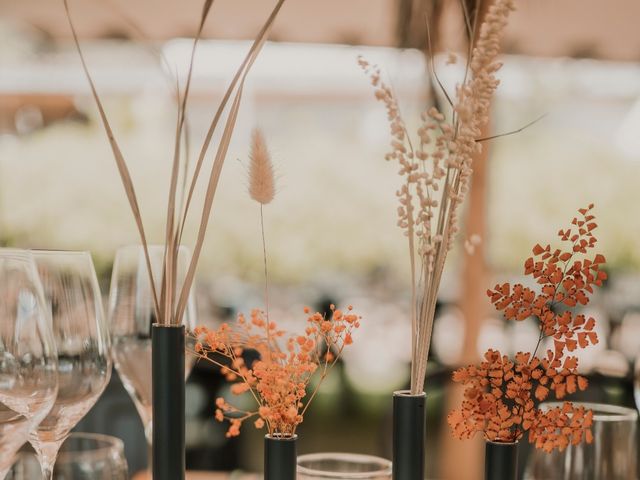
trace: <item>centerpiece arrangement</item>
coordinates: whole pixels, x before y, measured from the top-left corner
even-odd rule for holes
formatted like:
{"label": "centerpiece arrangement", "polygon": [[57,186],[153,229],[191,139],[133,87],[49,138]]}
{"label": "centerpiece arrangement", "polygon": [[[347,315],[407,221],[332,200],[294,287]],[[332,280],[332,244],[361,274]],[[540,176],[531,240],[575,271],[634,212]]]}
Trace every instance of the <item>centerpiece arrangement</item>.
{"label": "centerpiece arrangement", "polygon": [[[211,121],[195,163],[191,165],[183,147],[188,101],[196,50],[206,22],[213,5],[213,0],[205,0],[193,45],[184,89],[180,90],[178,79],[175,93],[178,107],[176,118],[175,142],[169,187],[163,261],[160,276],[152,271],[147,238],[140,209],[133,182],[123,154],[117,142],[96,87],[88,69],[70,13],[68,0],[63,0],[75,44],[104,128],[136,223],[144,253],[150,284],[156,322],[153,327],[152,369],[153,383],[153,474],[154,480],[172,480],[183,479],[185,474],[185,419],[184,414],[185,330],[182,322],[204,241],[218,183],[236,123],[245,81],[285,0],[278,0],[236,72]],[[206,193],[200,211],[200,220],[193,252],[182,286],[178,288],[177,271],[179,251],[190,209],[214,136],[220,134],[209,173],[205,178]],[[159,287],[154,281],[156,277],[161,278]],[[183,195],[178,195],[182,184]]]}
{"label": "centerpiece arrangement", "polygon": [[410,390],[394,392],[393,476],[397,480],[412,480],[424,478],[425,416],[425,397],[424,386],[437,298],[446,259],[459,230],[459,209],[470,186],[473,159],[482,150],[481,131],[488,121],[491,101],[499,83],[496,75],[501,66],[498,57],[509,14],[514,8],[514,0],[495,0],[481,18],[480,12],[475,12],[474,19],[464,10],[470,44],[463,81],[457,86],[455,97],[450,96],[435,75],[448,104],[448,111],[444,112],[432,107],[425,111],[415,141],[409,136],[398,101],[390,85],[383,80],[380,69],[361,58],[358,63],[368,75],[375,90],[375,97],[385,105],[390,126],[391,148],[385,159],[398,165],[403,184],[396,194],[399,202],[397,223],[407,237],[411,277],[411,375]]}
{"label": "centerpiece arrangement", "polygon": [[[399,203],[397,223],[407,238],[411,279],[411,358],[410,389],[393,393],[393,479],[418,480],[425,476],[425,381],[436,303],[446,259],[460,229],[459,210],[470,187],[473,159],[481,152],[492,99],[498,85],[500,47],[514,0],[495,0],[484,12],[464,12],[470,43],[463,78],[451,96],[433,72],[449,108],[427,108],[414,138],[409,134],[394,92],[379,68],[360,57],[359,65],[370,78],[377,99],[385,104],[391,133],[391,150],[384,158],[397,164],[402,183],[396,194]],[[566,249],[536,245],[524,271],[540,289],[505,283],[487,291],[493,305],[510,320],[537,319],[541,330],[532,352],[518,352],[513,359],[490,348],[481,363],[457,370],[452,379],[465,386],[464,403],[447,418],[455,437],[465,439],[481,431],[486,441],[486,478],[491,479],[515,478],[518,442],[527,434],[537,448],[549,451],[592,439],[593,412],[569,402],[546,410],[539,405],[551,395],[558,399],[587,388],[587,380],[578,374],[578,359],[567,354],[598,342],[594,320],[571,310],[589,303],[589,296],[606,278],[603,255],[586,258],[597,242],[593,234],[596,227],[591,205],[558,234]],[[278,0],[232,79],[212,119],[194,164],[184,149],[188,101],[196,50],[214,0],[205,0],[193,45],[184,90],[176,79],[177,112],[161,271],[153,272],[148,240],[133,181],[87,66],[69,10],[68,0],[64,2],[72,34],[134,217],[142,245],[156,322],[153,326],[153,477],[157,480],[185,479],[184,385],[186,334],[183,321],[207,229],[216,191],[236,122],[246,79],[285,0]],[[349,305],[343,310],[332,305],[326,313],[304,308],[305,323],[299,331],[286,332],[270,317],[268,268],[264,210],[276,194],[273,168],[264,136],[258,129],[252,135],[249,175],[249,194],[259,205],[264,271],[264,306],[214,329],[199,327],[189,333],[195,342],[192,355],[216,365],[232,385],[231,393],[252,399],[255,408],[238,407],[231,398],[217,398],[214,419],[229,422],[227,437],[238,436],[247,421],[265,432],[265,480],[293,480],[296,476],[296,432],[320,386],[352,341],[362,319]],[[205,190],[193,252],[183,279],[178,276],[178,258],[187,221],[202,176]],[[202,172],[214,139],[220,135],[207,176]]]}
{"label": "centerpiece arrangement", "polygon": [[478,432],[483,434],[486,441],[485,477],[489,480],[515,480],[517,476],[517,445],[526,433],[535,447],[550,452],[555,449],[563,451],[568,445],[594,441],[592,432],[593,412],[565,401],[561,406],[541,409],[540,404],[552,395],[559,400],[587,387],[588,381],[578,374],[578,358],[567,354],[598,343],[594,319],[573,311],[577,307],[586,306],[595,287],[601,287],[607,275],[603,268],[606,259],[600,253],[588,258],[588,253],[596,247],[597,240],[593,233],[597,225],[590,205],[580,211],[568,227],[557,232],[564,248],[536,245],[524,265],[524,274],[532,279],[537,288],[507,283],[499,284],[486,292],[497,311],[502,311],[507,320],[521,321],[531,318],[536,319],[540,330],[537,342],[531,352],[518,352],[513,359],[496,350],[488,349],[481,363],[457,370],[453,375],[453,380],[465,386],[464,399],[460,408],[450,412],[448,419],[453,435],[460,439],[470,438]]}

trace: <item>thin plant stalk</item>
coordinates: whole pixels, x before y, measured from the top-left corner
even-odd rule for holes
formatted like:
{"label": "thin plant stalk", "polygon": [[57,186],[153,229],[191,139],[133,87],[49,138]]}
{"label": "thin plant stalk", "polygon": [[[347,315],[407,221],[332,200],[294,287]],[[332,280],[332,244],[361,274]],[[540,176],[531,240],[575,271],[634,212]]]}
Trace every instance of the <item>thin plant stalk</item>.
{"label": "thin plant stalk", "polygon": [[270,322],[269,309],[269,299],[268,276],[268,267],[267,256],[266,241],[264,225],[264,206],[261,202],[260,207],[260,215],[261,235],[263,252],[264,272],[265,287],[264,288],[265,303],[266,323],[266,330],[267,344],[269,348],[269,354],[271,357],[271,350],[272,346]]}

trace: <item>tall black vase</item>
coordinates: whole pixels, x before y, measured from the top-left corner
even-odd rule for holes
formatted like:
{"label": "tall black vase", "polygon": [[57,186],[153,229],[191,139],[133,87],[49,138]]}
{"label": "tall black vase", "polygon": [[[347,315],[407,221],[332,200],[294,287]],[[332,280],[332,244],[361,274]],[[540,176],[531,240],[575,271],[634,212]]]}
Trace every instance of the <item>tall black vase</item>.
{"label": "tall black vase", "polygon": [[426,426],[426,414],[425,410],[426,396],[424,392],[413,396],[409,391],[396,391],[393,395],[393,459],[392,464],[393,480],[423,480],[425,476],[425,448]]}
{"label": "tall black vase", "polygon": [[153,408],[152,439],[153,480],[184,480],[185,474],[185,326],[167,326],[154,324],[152,330],[152,398]]}
{"label": "tall black vase", "polygon": [[287,437],[266,435],[264,442],[264,480],[296,480],[297,445],[297,436]]}
{"label": "tall black vase", "polygon": [[485,480],[517,480],[518,472],[518,442],[509,443],[493,442],[487,441],[485,447]]}

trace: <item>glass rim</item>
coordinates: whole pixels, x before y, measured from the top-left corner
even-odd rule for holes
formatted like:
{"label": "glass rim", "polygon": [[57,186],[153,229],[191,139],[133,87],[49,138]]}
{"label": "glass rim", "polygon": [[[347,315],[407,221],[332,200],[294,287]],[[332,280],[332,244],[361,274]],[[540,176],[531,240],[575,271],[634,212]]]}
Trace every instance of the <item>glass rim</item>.
{"label": "glass rim", "polygon": [[[137,244],[127,244],[119,246],[116,250],[116,252],[124,251],[129,250],[143,250],[143,245],[139,243]],[[147,245],[148,250],[162,249],[166,248],[164,243],[152,243]],[[189,253],[190,251],[189,247],[185,244],[179,244],[179,250],[187,250]]]}
{"label": "glass rim", "polygon": [[32,258],[30,250],[10,247],[0,247],[0,257],[13,258],[11,257],[22,259],[28,259]]}
{"label": "glass rim", "polygon": [[297,472],[301,474],[311,475],[322,478],[344,478],[346,473],[330,472],[301,466],[301,462],[310,461],[334,460],[351,461],[354,463],[365,463],[378,464],[379,469],[365,472],[348,472],[349,478],[356,479],[368,479],[376,475],[388,475],[392,473],[392,462],[385,458],[364,454],[351,453],[329,452],[324,452],[320,453],[314,453],[301,455],[297,457]]}
{"label": "glass rim", "polygon": [[[632,408],[609,404],[589,402],[570,402],[576,406],[581,406],[594,412],[593,420],[602,422],[625,421],[630,421],[635,422],[638,418],[638,411]],[[549,409],[563,406],[565,402],[545,402],[540,405],[540,409]]]}
{"label": "glass rim", "polygon": [[[78,456],[91,458],[109,453],[115,450],[124,455],[124,442],[119,438],[112,436],[103,434],[79,432],[74,432],[69,434],[63,443],[57,457],[57,462],[61,461],[70,461],[67,457]],[[73,439],[83,441],[92,441],[96,442],[96,448],[80,448],[67,450],[65,447],[66,442]]]}
{"label": "glass rim", "polygon": [[77,257],[85,256],[91,258],[91,252],[84,250],[80,250],[48,249],[30,249],[31,254],[35,256],[40,256],[38,255],[47,256],[59,255],[70,256],[79,256]]}

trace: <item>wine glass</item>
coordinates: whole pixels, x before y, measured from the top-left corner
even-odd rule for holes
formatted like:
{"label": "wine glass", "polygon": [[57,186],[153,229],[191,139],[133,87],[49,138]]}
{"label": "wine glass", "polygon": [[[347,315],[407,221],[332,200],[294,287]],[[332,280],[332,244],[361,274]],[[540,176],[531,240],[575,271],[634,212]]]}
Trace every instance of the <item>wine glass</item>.
{"label": "wine glass", "polygon": [[122,440],[111,436],[88,433],[71,433],[61,448],[55,468],[55,480],[128,480],[128,471],[126,459],[124,453],[124,445]]}
{"label": "wine glass", "polygon": [[45,480],[51,480],[58,451],[71,430],[84,416],[96,402],[104,390],[110,378],[112,364],[110,355],[108,330],[105,322],[100,292],[94,267],[90,256],[87,252],[35,251],[33,253],[52,317],[53,332],[58,354],[58,394],[50,413],[30,435],[30,442],[38,455]]}
{"label": "wine glass", "polygon": [[[120,248],[116,255],[112,275],[108,313],[111,337],[113,342],[112,351],[115,365],[126,389],[134,402],[145,428],[145,434],[149,447],[152,441],[152,377],[151,334],[152,324],[156,322],[153,299],[143,246],[135,245]],[[148,248],[156,292],[160,291],[164,253],[164,246],[151,244]],[[177,292],[182,288],[191,257],[187,247],[181,246],[178,251],[177,272]],[[195,301],[191,292],[182,322],[190,332],[195,326],[196,322]],[[194,361],[186,361],[185,366],[185,379],[190,372]]]}
{"label": "wine glass", "polygon": [[57,360],[55,344],[40,282],[32,256],[28,252],[9,249],[0,249],[0,479],[4,478],[11,465],[14,455],[27,440],[30,432],[48,413],[56,397],[57,389]]}

